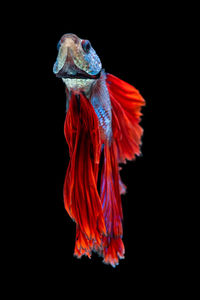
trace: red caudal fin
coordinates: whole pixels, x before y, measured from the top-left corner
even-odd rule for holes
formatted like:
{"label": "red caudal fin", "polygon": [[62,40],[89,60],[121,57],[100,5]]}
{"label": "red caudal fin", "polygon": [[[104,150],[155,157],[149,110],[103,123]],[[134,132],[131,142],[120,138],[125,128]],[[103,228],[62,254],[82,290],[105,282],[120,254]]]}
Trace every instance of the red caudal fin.
{"label": "red caudal fin", "polygon": [[124,254],[124,246],[121,238],[123,233],[122,226],[122,208],[121,203],[120,190],[119,171],[117,159],[117,149],[114,141],[110,146],[108,142],[104,146],[104,162],[102,171],[101,182],[101,196],[102,206],[106,228],[107,236],[103,238],[103,250],[104,262],[113,266],[113,267],[118,264],[119,258],[123,258]]}
{"label": "red caudal fin", "polygon": [[118,162],[125,162],[126,159],[131,160],[135,158],[135,155],[139,155],[140,153],[141,135],[142,137],[143,130],[139,124],[140,120],[141,112],[141,107],[145,105],[145,101],[140,94],[138,90],[131,85],[112,75],[107,73],[107,77],[106,81],[111,101],[112,109],[112,124],[113,136],[117,146],[118,152]]}
{"label": "red caudal fin", "polygon": [[143,131],[139,124],[141,113],[141,106],[145,105],[145,101],[140,94],[134,87],[112,75],[108,74],[106,81],[110,97],[112,109],[112,144],[105,143],[104,148],[104,162],[101,180],[101,198],[107,234],[107,236],[103,238],[103,250],[104,262],[115,266],[119,263],[119,258],[124,258],[125,249],[122,239],[122,213],[121,198],[120,194],[124,194],[126,191],[126,187],[122,182],[120,177],[118,163],[134,159],[136,154],[139,155],[140,151],[141,137]]}
{"label": "red caudal fin", "polygon": [[99,133],[98,120],[93,108],[89,101],[82,95],[78,96],[72,95],[66,117],[64,130],[66,139],[69,147],[70,161],[67,171],[64,186],[64,202],[66,210],[77,225],[77,229],[75,249],[75,254],[79,257],[84,254],[90,256],[91,250],[95,247],[97,248],[101,246],[102,235],[106,235],[106,231],[101,203],[97,188],[98,167],[100,155],[100,138]]}

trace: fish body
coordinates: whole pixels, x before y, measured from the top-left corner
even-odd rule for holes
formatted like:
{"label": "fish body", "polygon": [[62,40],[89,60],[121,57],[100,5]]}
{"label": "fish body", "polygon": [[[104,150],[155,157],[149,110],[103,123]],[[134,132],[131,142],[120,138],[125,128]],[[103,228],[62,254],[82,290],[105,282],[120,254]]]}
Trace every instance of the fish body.
{"label": "fish body", "polygon": [[[91,252],[95,251],[104,258],[104,263],[110,264],[114,267],[119,263],[119,259],[124,257],[125,249],[122,239],[123,235],[122,222],[123,217],[121,201],[121,194],[126,193],[126,186],[122,183],[119,172],[119,164],[133,159],[140,154],[141,138],[143,131],[139,124],[141,113],[141,108],[145,102],[139,91],[129,84],[114,76],[105,72],[102,68],[101,61],[89,41],[80,39],[75,34],[64,34],[58,44],[58,55],[53,68],[54,74],[63,80],[66,86],[67,102],[67,110],[64,128],[65,137],[69,147],[70,160],[66,174],[63,193],[65,207],[69,215],[76,222],[76,238],[74,254],[78,257],[85,255],[91,258]],[[103,165],[100,171],[100,158],[103,153]],[[99,177],[101,182],[99,192],[96,185]]]}

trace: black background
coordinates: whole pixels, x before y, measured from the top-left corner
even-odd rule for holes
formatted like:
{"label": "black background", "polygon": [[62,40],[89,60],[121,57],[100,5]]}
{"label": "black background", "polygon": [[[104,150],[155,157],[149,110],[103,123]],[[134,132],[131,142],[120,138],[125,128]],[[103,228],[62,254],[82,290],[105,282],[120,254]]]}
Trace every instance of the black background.
{"label": "black background", "polygon": [[[70,278],[74,281],[88,280],[88,289],[92,280],[98,280],[100,285],[109,285],[110,279],[117,286],[122,280],[130,290],[136,282],[141,284],[145,278],[147,283],[151,280],[162,283],[162,275],[168,266],[171,249],[168,243],[170,222],[167,213],[170,201],[167,197],[168,189],[166,182],[166,141],[164,137],[167,125],[163,121],[166,115],[166,77],[168,76],[164,70],[167,63],[169,25],[165,22],[166,12],[164,7],[160,8],[159,14],[156,6],[143,4],[130,6],[115,4],[110,9],[106,6],[99,7],[100,3],[92,6],[88,4],[81,7],[78,3],[71,7],[67,4],[60,7],[47,7],[27,8],[23,21],[20,27],[24,46],[19,48],[22,55],[22,74],[20,74],[20,86],[23,96],[20,103],[22,120],[18,120],[22,133],[20,141],[17,134],[17,148],[20,152],[19,167],[24,175],[17,186],[20,194],[20,203],[15,202],[14,207],[21,208],[19,221],[20,225],[20,235],[16,235],[15,246],[20,254],[20,261],[25,262],[25,269],[28,274],[35,272],[43,285],[43,279],[54,286],[55,282],[59,282],[65,286]],[[73,256],[73,252],[75,240],[75,225],[64,209],[62,192],[64,179],[69,159],[68,150],[63,131],[64,126],[66,98],[64,85],[62,81],[54,76],[52,70],[57,54],[56,44],[64,33],[74,33],[81,38],[89,40],[99,56],[104,69],[135,86],[141,93],[146,101],[141,124],[144,129],[142,149],[142,155],[135,160],[124,165],[121,174],[123,182],[128,186],[128,193],[122,197],[124,220],[124,234],[123,239],[126,250],[125,257],[115,269],[102,263],[102,259],[93,253],[91,260],[85,257],[79,260]]]}

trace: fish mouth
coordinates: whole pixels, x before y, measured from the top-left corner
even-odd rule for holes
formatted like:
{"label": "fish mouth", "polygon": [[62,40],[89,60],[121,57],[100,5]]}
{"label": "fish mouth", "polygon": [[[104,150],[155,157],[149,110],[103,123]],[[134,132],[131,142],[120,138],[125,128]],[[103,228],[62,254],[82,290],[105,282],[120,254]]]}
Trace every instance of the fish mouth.
{"label": "fish mouth", "polygon": [[56,75],[56,77],[60,78],[77,79],[97,79],[99,78],[101,74],[101,69],[99,73],[95,75],[91,75],[81,70],[73,70],[73,72],[65,71],[61,69]]}
{"label": "fish mouth", "polygon": [[66,55],[65,61],[61,69],[59,71],[57,67],[58,65],[58,58],[54,66],[54,71],[53,71],[56,76],[56,77],[66,79],[97,79],[99,78],[101,74],[101,70],[100,69],[99,73],[92,75],[81,69],[77,66],[76,65],[73,60],[73,55],[69,48]]}

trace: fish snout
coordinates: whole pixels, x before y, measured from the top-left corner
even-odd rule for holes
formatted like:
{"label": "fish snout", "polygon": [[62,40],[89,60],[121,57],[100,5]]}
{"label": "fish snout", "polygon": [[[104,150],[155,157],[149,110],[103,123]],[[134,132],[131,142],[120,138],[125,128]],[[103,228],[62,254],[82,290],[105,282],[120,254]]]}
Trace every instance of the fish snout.
{"label": "fish snout", "polygon": [[79,42],[80,44],[80,40],[76,35],[72,34],[66,34],[62,36],[58,44],[58,55],[55,63],[53,67],[53,72],[54,74],[58,74],[61,70],[62,69],[64,69],[65,72],[71,70],[69,69],[73,68],[74,63],[73,60],[73,53],[76,53],[77,51],[77,46]]}

